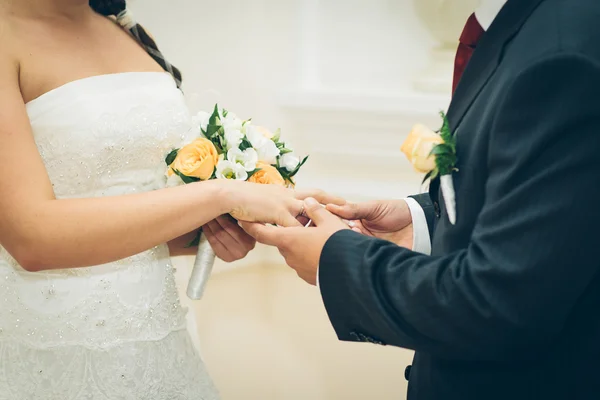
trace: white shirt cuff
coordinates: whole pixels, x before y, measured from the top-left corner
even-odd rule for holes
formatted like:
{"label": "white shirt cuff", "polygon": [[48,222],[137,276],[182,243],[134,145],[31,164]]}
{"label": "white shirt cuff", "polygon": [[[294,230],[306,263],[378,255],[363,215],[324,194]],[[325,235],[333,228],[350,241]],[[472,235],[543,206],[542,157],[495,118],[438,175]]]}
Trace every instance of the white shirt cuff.
{"label": "white shirt cuff", "polygon": [[425,214],[418,202],[412,198],[404,198],[409,208],[412,217],[413,229],[413,245],[412,250],[423,254],[430,255],[431,253],[431,240]]}

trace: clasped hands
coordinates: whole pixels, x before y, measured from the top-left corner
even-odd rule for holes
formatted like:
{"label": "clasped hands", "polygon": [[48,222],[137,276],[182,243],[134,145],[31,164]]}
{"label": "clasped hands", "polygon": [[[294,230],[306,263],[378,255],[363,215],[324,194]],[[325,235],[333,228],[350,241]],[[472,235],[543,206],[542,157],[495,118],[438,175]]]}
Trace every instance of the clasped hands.
{"label": "clasped hands", "polygon": [[[358,233],[389,241],[406,248],[412,248],[413,234],[411,213],[405,200],[373,201],[361,203],[352,203],[318,190],[294,191],[295,202],[288,205],[287,210],[298,216],[293,221],[287,214],[282,218],[282,223],[270,224],[261,223],[267,218],[272,222],[273,217],[262,213],[272,212],[276,205],[263,204],[262,210],[253,209],[237,210],[230,216],[222,216],[204,226],[204,232],[218,257],[227,262],[235,261],[244,257],[254,248],[256,242],[277,247],[289,266],[294,269],[301,278],[310,284],[316,284],[319,261],[323,248],[330,237],[341,230],[352,230]],[[304,227],[309,220],[313,221],[309,227]]]}
{"label": "clasped hands", "polygon": [[412,248],[413,237],[412,218],[407,204],[404,200],[374,201],[362,203],[336,202],[323,205],[325,198],[308,197],[304,201],[304,214],[306,219],[310,219],[312,223],[310,227],[281,227],[253,222],[241,222],[242,228],[260,243],[277,247],[289,266],[295,270],[301,279],[312,285],[316,285],[319,262],[324,246],[331,236],[342,230],[352,230],[358,233],[389,241],[406,248]]}

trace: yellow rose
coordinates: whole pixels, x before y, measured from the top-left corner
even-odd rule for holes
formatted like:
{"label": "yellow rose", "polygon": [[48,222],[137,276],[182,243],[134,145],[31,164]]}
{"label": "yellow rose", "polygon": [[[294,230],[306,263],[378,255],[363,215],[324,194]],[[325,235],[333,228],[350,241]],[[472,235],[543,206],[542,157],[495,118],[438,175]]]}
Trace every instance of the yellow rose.
{"label": "yellow rose", "polygon": [[430,154],[435,145],[441,144],[444,142],[441,136],[423,125],[417,124],[413,128],[402,145],[401,150],[406,156],[416,170],[422,173],[428,173],[436,168],[435,156]]}
{"label": "yellow rose", "polygon": [[251,176],[247,181],[260,184],[273,184],[282,186],[286,186],[286,182],[276,168],[271,165],[265,163],[259,162],[256,168],[261,170]]}
{"label": "yellow rose", "polygon": [[173,169],[186,176],[198,178],[202,180],[207,180],[212,176],[219,157],[217,150],[214,145],[210,140],[204,138],[200,138],[185,146],[179,150],[177,156],[169,169],[169,175],[174,174]]}

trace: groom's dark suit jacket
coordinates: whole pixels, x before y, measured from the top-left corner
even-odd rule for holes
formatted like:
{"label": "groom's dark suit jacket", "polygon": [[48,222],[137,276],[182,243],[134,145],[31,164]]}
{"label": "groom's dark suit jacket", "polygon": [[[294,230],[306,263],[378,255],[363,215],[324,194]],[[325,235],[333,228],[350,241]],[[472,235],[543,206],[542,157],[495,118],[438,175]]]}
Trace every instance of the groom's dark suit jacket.
{"label": "groom's dark suit jacket", "polygon": [[457,140],[458,170],[453,177],[456,190],[457,222],[454,226],[449,223],[438,181],[431,182],[429,194],[415,196],[426,212],[432,237],[432,256],[423,255],[349,231],[338,232],[327,242],[320,260],[319,285],[330,320],[341,340],[378,343],[417,350],[409,376],[408,400],[471,400],[600,399],[600,0],[509,0],[478,45],[453,98],[447,117]]}

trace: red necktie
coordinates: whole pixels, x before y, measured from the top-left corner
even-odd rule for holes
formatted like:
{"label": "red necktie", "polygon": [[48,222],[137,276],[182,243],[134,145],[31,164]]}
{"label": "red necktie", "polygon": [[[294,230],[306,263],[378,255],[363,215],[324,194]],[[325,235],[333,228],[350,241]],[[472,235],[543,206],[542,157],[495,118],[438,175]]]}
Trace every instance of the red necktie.
{"label": "red necktie", "polygon": [[485,32],[477,20],[475,14],[471,14],[459,39],[459,44],[455,60],[454,76],[452,92],[453,94],[474,51],[478,42]]}

